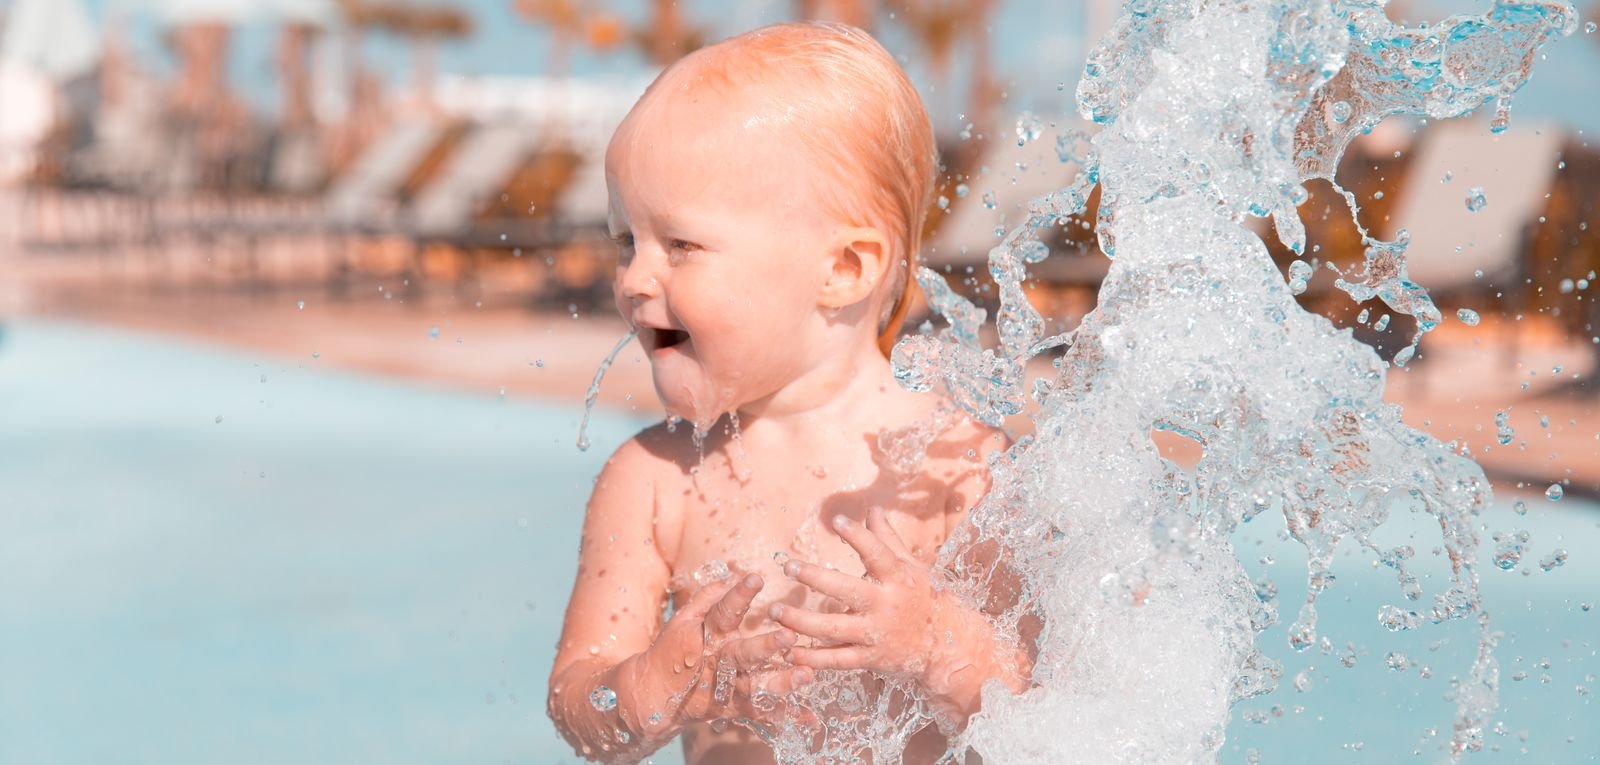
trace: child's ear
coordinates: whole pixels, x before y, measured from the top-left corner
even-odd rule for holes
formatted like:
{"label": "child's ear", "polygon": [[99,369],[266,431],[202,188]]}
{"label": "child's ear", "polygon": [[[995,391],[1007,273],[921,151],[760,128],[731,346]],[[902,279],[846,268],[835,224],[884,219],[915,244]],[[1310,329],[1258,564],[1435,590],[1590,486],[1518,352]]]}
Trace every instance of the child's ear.
{"label": "child's ear", "polygon": [[829,247],[826,264],[827,274],[818,302],[825,307],[839,309],[866,301],[882,281],[888,277],[890,250],[887,238],[878,229],[869,227],[853,227],[842,229]]}

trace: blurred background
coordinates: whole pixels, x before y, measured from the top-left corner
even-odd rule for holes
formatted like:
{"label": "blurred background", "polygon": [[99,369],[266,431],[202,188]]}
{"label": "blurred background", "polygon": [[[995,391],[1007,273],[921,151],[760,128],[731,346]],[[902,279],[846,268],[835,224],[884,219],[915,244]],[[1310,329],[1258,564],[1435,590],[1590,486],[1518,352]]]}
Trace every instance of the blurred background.
{"label": "blurred background", "polygon": [[[903,62],[930,108],[944,164],[922,258],[972,299],[994,303],[983,257],[1034,197],[1068,183],[1083,135],[1072,97],[1086,51],[1117,15],[1116,2],[1015,0],[0,0],[0,762],[572,761],[543,716],[544,683],[573,571],[583,503],[604,455],[659,413],[642,353],[626,346],[599,392],[589,452],[574,446],[592,374],[626,329],[609,304],[615,253],[604,235],[603,152],[611,131],[660,68],[699,46],[774,20],[823,17],[867,27]],[[1485,555],[1518,530],[1540,529],[1497,593],[1525,607],[1546,657],[1513,645],[1503,662],[1544,663],[1507,704],[1542,735],[1500,731],[1494,749],[1544,762],[1591,761],[1600,744],[1576,737],[1600,724],[1593,707],[1596,566],[1582,558],[1600,520],[1600,313],[1594,300],[1600,259],[1600,5],[1586,4],[1578,33],[1549,46],[1515,102],[1509,131],[1492,134],[1485,113],[1447,122],[1389,119],[1351,146],[1338,173],[1375,235],[1410,234],[1410,274],[1431,291],[1448,318],[1388,385],[1413,425],[1473,450],[1506,506],[1485,528]],[[1409,344],[1415,324],[1334,289],[1335,274],[1363,260],[1344,199],[1314,183],[1303,216],[1315,271],[1301,300],[1389,356]],[[1108,263],[1095,246],[1092,208],[1082,221],[1059,229],[1028,287],[1038,307],[1066,329],[1090,310]],[[1388,715],[1378,706],[1364,745],[1416,747],[1414,727],[1450,719]],[[1416,23],[1487,9],[1489,2],[1391,1],[1390,17]],[[1260,751],[1304,752],[1305,734],[1273,737],[1241,732]],[[1311,761],[1361,756],[1341,732],[1325,736]],[[1362,695],[1329,693],[1322,707],[1362,715]],[[1267,237],[1282,268],[1294,258]],[[1437,688],[1408,691],[1437,705]]]}

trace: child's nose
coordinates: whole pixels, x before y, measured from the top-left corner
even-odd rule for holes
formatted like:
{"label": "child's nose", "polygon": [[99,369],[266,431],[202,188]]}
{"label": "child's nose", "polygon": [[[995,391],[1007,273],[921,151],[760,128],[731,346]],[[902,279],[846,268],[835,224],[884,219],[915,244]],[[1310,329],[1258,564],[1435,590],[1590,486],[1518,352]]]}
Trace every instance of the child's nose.
{"label": "child's nose", "polygon": [[654,269],[649,267],[644,257],[635,257],[632,262],[622,269],[619,275],[618,289],[623,296],[630,300],[643,300],[660,295],[661,283]]}

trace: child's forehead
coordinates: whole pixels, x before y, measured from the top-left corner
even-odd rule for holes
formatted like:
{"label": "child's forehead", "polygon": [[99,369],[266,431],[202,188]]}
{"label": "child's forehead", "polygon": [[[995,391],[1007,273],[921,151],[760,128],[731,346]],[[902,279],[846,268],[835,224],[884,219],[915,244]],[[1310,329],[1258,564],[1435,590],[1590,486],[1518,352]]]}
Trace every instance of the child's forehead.
{"label": "child's forehead", "polygon": [[799,125],[737,96],[704,93],[662,94],[658,103],[642,103],[625,120],[612,139],[606,155],[606,174],[615,182],[638,181],[645,175],[685,182],[711,175],[753,191],[762,186],[773,192],[778,186],[796,184],[810,188],[817,179],[835,183],[827,164],[797,132]]}

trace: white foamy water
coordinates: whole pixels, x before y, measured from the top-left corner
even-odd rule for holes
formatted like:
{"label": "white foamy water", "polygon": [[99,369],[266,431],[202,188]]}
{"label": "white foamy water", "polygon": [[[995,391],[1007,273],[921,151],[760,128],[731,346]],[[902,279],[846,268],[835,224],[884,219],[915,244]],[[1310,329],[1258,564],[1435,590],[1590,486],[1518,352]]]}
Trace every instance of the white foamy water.
{"label": "white foamy water", "polygon": [[[1295,207],[1307,197],[1302,182],[1331,176],[1348,141],[1392,113],[1452,118],[1494,99],[1497,131],[1541,44],[1576,27],[1577,15],[1566,4],[1500,2],[1487,13],[1408,30],[1387,20],[1380,2],[1200,2],[1132,0],[1087,62],[1077,94],[1081,113],[1102,126],[1076,185],[1034,202],[1030,219],[990,253],[990,271],[1000,289],[999,348],[978,341],[986,313],[948,290],[939,275],[924,270],[918,278],[949,328],[905,340],[895,349],[896,376],[913,389],[945,388],[971,414],[994,425],[1037,397],[1036,435],[994,466],[996,486],[944,552],[949,562],[967,545],[998,541],[1009,569],[1025,583],[1025,596],[996,621],[1006,631],[1030,614],[1044,619],[1031,691],[1016,697],[995,686],[958,742],[990,763],[1202,762],[1216,759],[1235,702],[1273,689],[1282,669],[1257,651],[1256,635],[1279,618],[1271,590],[1251,583],[1228,539],[1238,525],[1261,513],[1280,514],[1308,557],[1306,601],[1292,608],[1289,641],[1299,651],[1318,643],[1316,598],[1334,584],[1333,552],[1340,543],[1361,545],[1393,571],[1391,596],[1371,603],[1373,618],[1395,632],[1456,620],[1477,620],[1480,646],[1470,666],[1451,668],[1456,716],[1443,755],[1477,749],[1496,707],[1499,682],[1492,635],[1478,592],[1476,518],[1491,500],[1482,470],[1452,446],[1406,426],[1382,397],[1387,365],[1369,348],[1299,305],[1246,218],[1269,217],[1280,240],[1298,253],[1307,245]],[[1082,210],[1095,183],[1102,187],[1097,234],[1113,264],[1094,311],[1068,336],[1048,338],[1020,286],[1027,265],[1048,254],[1038,235]],[[1336,284],[1358,301],[1376,297],[1418,321],[1418,341],[1440,318],[1425,289],[1408,279],[1400,242],[1367,241],[1366,267],[1341,274]],[[910,702],[828,725],[828,752],[803,751],[806,736],[787,737],[779,755],[787,761],[822,761],[870,748],[878,762],[896,761],[900,730],[924,712]],[[1392,515],[1430,515],[1440,535],[1436,545],[1384,547],[1373,535]],[[1150,439],[1156,429],[1197,441],[1205,454],[1191,470],[1162,458]],[[1451,575],[1439,591],[1425,591],[1407,563],[1430,554],[1447,559]],[[1067,348],[1046,380],[1026,380],[1026,359],[1061,345]],[[975,594],[993,572],[961,570],[952,586]]]}

